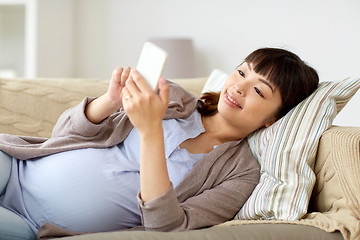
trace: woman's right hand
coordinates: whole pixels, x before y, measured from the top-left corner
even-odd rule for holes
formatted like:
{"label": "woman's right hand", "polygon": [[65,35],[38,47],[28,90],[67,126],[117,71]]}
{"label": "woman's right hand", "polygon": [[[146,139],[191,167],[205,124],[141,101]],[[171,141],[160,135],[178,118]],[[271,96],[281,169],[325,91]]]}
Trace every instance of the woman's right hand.
{"label": "woman's right hand", "polygon": [[130,74],[130,67],[126,67],[124,68],[120,67],[115,69],[112,73],[112,75],[107,92],[103,95],[96,99],[92,101],[86,106],[85,110],[85,114],[89,121],[95,124],[99,123],[109,116],[109,115],[118,110],[122,107],[122,95],[123,95],[122,91],[128,78]]}
{"label": "woman's right hand", "polygon": [[122,106],[122,89],[124,88],[126,81],[129,77],[131,68],[129,67],[121,68],[123,67],[117,67],[112,73],[111,81],[110,81],[108,89],[106,94],[109,98],[109,100],[114,103],[113,104],[117,106],[117,109],[120,109]]}

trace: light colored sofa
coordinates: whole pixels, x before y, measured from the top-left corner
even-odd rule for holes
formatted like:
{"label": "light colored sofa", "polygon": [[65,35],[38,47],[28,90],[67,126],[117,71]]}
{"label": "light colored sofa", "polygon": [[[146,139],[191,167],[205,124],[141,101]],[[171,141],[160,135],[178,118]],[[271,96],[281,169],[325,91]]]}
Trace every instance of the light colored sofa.
{"label": "light colored sofa", "polygon": [[[354,195],[351,199],[343,192],[338,172],[340,167],[334,162],[344,161],[340,168],[360,169],[360,127],[339,127],[333,126],[323,134],[319,145],[315,168],[317,180],[309,207],[309,214],[304,217],[307,219],[291,222],[269,221],[242,221],[234,220],[211,228],[175,233],[167,233],[132,231],[104,233],[98,233],[87,235],[82,235],[65,238],[70,240],[83,239],[140,239],[144,240],[167,239],[205,239],[209,240],[222,239],[242,240],[293,239],[360,239],[360,209],[353,207],[359,205],[360,195]],[[49,137],[54,123],[63,111],[77,104],[86,96],[99,96],[107,90],[108,80],[80,79],[0,79],[0,132],[18,135],[25,135],[43,137]],[[195,78],[191,79],[177,79],[173,80],[187,89],[195,95],[199,96],[202,88],[208,78]],[[360,177],[349,170],[348,178],[352,181],[354,189],[350,189],[355,193],[359,193],[360,183]],[[332,216],[330,222],[327,216]]]}

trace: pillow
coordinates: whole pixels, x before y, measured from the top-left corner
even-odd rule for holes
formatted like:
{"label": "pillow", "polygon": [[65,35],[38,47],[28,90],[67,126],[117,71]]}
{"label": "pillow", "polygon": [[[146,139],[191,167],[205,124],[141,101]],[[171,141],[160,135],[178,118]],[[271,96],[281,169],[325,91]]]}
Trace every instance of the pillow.
{"label": "pillow", "polygon": [[[335,117],[356,92],[360,86],[360,77],[346,79],[342,81],[326,82],[320,83],[318,89],[311,95],[293,109],[286,115],[268,128],[261,129],[255,132],[247,138],[251,150],[261,166],[261,175],[259,183],[254,190],[252,194],[242,208],[235,217],[235,219],[262,219],[295,220],[301,218],[307,211],[308,204],[315,181],[315,176],[312,169],[315,159],[319,141],[322,133],[330,127]],[[211,74],[205,86],[203,91],[219,91],[223,85],[227,75],[216,68]]]}
{"label": "pillow", "polygon": [[214,69],[211,73],[205,84],[203,88],[202,93],[209,92],[217,92],[221,91],[226,79],[228,76],[228,74],[227,74],[222,71],[218,69]]}
{"label": "pillow", "polygon": [[235,217],[235,219],[264,219],[293,220],[300,219],[307,211],[309,201],[315,181],[315,176],[312,169],[315,161],[319,140],[323,132],[329,128],[337,114],[351,98],[360,87],[360,77],[346,79],[341,81],[327,82],[321,82],[315,92],[295,107],[289,113],[269,127],[259,130],[248,136],[248,142],[251,150],[261,165],[261,174],[260,181],[247,201]]}

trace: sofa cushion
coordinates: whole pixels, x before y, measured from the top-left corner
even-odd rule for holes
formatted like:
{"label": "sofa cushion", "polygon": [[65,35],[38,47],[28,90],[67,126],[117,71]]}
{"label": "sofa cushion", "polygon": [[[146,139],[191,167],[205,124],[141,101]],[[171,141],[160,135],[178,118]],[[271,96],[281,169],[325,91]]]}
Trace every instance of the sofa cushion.
{"label": "sofa cushion", "polygon": [[195,96],[198,97],[200,96],[205,83],[207,82],[207,78],[205,77],[201,77],[197,78],[193,78],[171,79],[169,80],[178,84],[191,93]]}
{"label": "sofa cushion", "polygon": [[[106,92],[109,82],[108,80],[88,79],[55,78],[43,79],[6,79],[2,78],[0,81],[0,132],[16,135],[43,137],[50,137],[52,129],[59,116],[67,109],[76,105],[82,101],[86,97],[96,97],[101,95]],[[173,80],[188,90],[196,96],[199,96],[207,78],[198,78],[188,79],[175,79]]]}
{"label": "sofa cushion", "polygon": [[220,226],[204,229],[179,232],[152,232],[130,231],[116,232],[102,233],[98,233],[87,235],[83,235],[66,238],[68,240],[128,240],[130,239],[135,240],[160,240],[164,239],[169,240],[190,240],[194,239],[199,240],[216,240],[220,239],[233,240],[274,240],[272,239],[281,240],[317,240],[321,239],[332,240],[344,240],[339,232],[329,233],[317,228],[309,226],[286,224],[257,224],[255,225]]}
{"label": "sofa cushion", "polygon": [[67,109],[76,105],[87,96],[99,96],[106,91],[108,84],[108,80],[78,79],[0,79],[0,132],[9,134],[42,137],[49,137],[53,127],[60,114]]}

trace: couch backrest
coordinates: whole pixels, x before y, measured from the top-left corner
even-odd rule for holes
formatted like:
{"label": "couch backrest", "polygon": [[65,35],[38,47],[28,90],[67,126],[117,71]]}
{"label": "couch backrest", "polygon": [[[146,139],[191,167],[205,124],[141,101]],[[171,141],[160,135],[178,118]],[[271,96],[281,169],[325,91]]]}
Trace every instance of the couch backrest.
{"label": "couch backrest", "polygon": [[22,135],[44,137],[49,137],[56,121],[62,112],[71,107],[79,103],[85,96],[99,96],[106,91],[108,85],[108,81],[102,80],[68,79],[0,79],[0,132],[18,135]]}
{"label": "couch backrest", "polygon": [[[105,80],[81,79],[73,79],[65,78],[63,79],[0,79],[0,133],[7,133],[17,135],[21,135],[43,137],[49,137],[56,121],[61,114],[69,108],[74,106],[79,103],[87,96],[96,97],[101,95],[106,92],[109,81]],[[195,95],[199,96],[207,78],[196,78],[192,79],[177,79],[173,81],[178,83],[187,89]]]}

